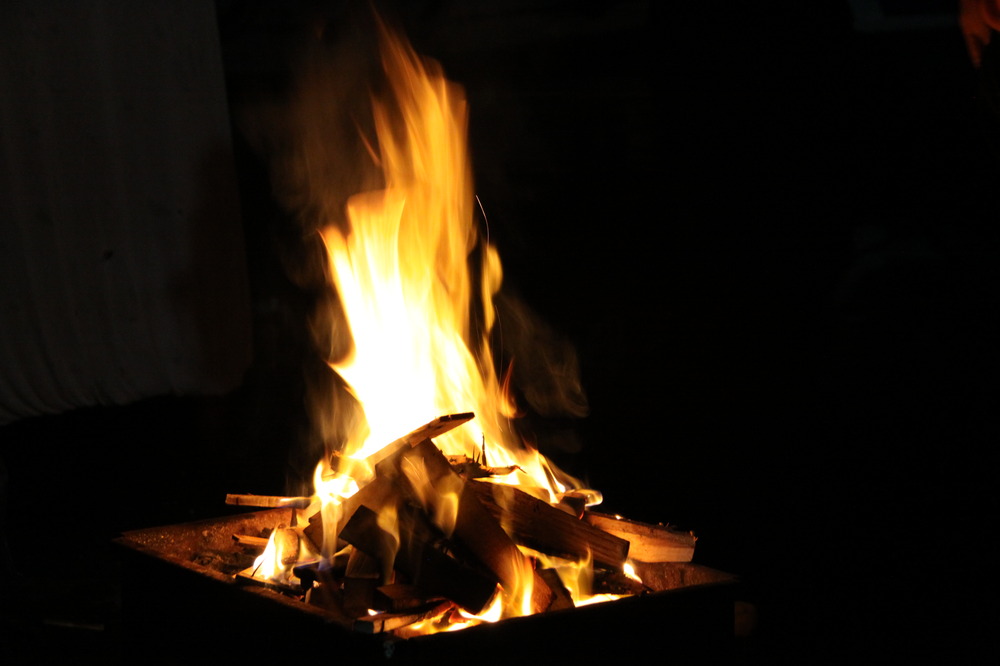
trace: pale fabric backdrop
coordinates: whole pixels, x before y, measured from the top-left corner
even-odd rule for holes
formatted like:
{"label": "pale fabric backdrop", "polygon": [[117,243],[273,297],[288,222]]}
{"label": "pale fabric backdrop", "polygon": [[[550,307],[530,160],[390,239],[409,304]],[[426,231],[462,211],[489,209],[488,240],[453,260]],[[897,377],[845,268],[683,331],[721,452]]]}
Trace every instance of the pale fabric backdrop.
{"label": "pale fabric backdrop", "polygon": [[126,0],[34,1],[0,4],[0,352],[0,423],[87,406],[126,404],[152,395],[219,394],[238,386],[251,358],[251,315],[245,253],[214,4],[206,1],[134,2]]}

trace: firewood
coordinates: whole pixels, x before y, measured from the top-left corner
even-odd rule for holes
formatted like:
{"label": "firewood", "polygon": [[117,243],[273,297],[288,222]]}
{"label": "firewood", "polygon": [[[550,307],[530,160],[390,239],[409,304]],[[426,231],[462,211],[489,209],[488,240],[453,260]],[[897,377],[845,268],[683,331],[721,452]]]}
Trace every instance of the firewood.
{"label": "firewood", "polygon": [[584,513],[589,506],[594,506],[600,504],[603,500],[602,494],[598,491],[591,489],[573,489],[562,493],[558,496],[559,502],[558,507],[574,515],[578,518],[582,518]]}
{"label": "firewood", "polygon": [[588,511],[583,518],[586,522],[608,533],[627,540],[631,545],[628,552],[632,559],[642,562],[690,562],[693,557],[696,539],[693,534],[665,526],[649,524],[615,517],[610,515]]}
{"label": "firewood", "polygon": [[548,585],[552,591],[553,595],[548,611],[554,611],[569,608],[574,608],[575,604],[571,595],[554,569],[545,568],[537,571],[539,575]]}
{"label": "firewood", "polygon": [[440,616],[454,608],[454,604],[448,600],[430,606],[422,610],[399,614],[383,613],[357,619],[354,623],[354,630],[362,633],[371,634],[382,633],[395,630],[420,621],[434,618]]}
{"label": "firewood", "polygon": [[378,587],[374,592],[371,608],[379,611],[395,613],[407,612],[424,605],[431,601],[440,602],[446,600],[440,597],[429,598],[423,590],[415,585],[407,583],[393,583]]}
{"label": "firewood", "polygon": [[569,514],[512,486],[479,481],[472,481],[469,485],[476,493],[484,505],[506,530],[516,542],[550,554],[567,555],[578,560],[591,556],[596,564],[617,570],[621,569],[629,555],[629,542],[580,520]]}
{"label": "firewood", "polygon": [[284,508],[288,507],[302,509],[308,508],[315,498],[310,497],[291,497],[245,494],[226,494],[226,505],[259,507],[260,508]]}
{"label": "firewood", "polygon": [[298,561],[300,552],[299,533],[290,527],[280,526],[274,530],[272,537],[274,541],[275,548],[280,564],[285,567],[289,567]]}
{"label": "firewood", "polygon": [[343,592],[336,585],[330,584],[322,584],[313,587],[307,591],[304,600],[308,604],[322,608],[335,614],[341,619],[346,620],[347,626],[353,626],[353,621],[354,617],[345,611],[344,606]]}
{"label": "firewood", "polygon": [[453,455],[446,458],[454,471],[466,479],[470,479],[483,478],[497,476],[505,476],[522,469],[516,465],[496,467],[488,466],[482,462],[464,455]]}
{"label": "firewood", "polygon": [[284,582],[271,580],[258,576],[256,567],[252,566],[238,572],[235,577],[235,581],[238,582],[272,588],[290,594],[298,596],[303,592],[302,587],[293,583],[295,582]]}
{"label": "firewood", "polygon": [[602,570],[595,571],[591,592],[592,594],[637,595],[648,593],[653,590],[641,582],[627,576],[621,571]]}
{"label": "firewood", "polygon": [[367,458],[368,463],[373,466],[399,453],[409,447],[415,446],[426,439],[432,439],[441,435],[470,420],[474,417],[474,413],[467,412],[441,416],[414,430],[384,447]]}
{"label": "firewood", "polygon": [[447,598],[474,614],[480,613],[496,593],[498,578],[449,556],[442,536],[423,517],[422,513],[411,507],[401,507],[397,512],[397,535],[388,534],[378,523],[378,516],[367,507],[361,505],[341,532],[342,537],[357,548],[406,576],[409,582],[421,589],[428,596],[439,596]]}
{"label": "firewood", "polygon": [[451,512],[452,525],[440,527],[447,532],[449,528],[454,539],[468,549],[483,564],[496,575],[504,589],[511,593],[522,588],[530,578],[532,587],[531,612],[542,612],[550,605],[552,592],[534,570],[529,559],[521,552],[495,519],[477,498],[475,491],[467,486],[467,482],[452,470],[446,458],[431,440],[427,439],[405,452],[395,466],[405,478],[404,469],[419,470],[418,474],[424,474],[427,487],[423,489],[408,478],[409,492],[419,499],[428,515],[439,516]]}
{"label": "firewood", "polygon": [[267,545],[269,539],[264,537],[259,537],[247,535],[233,535],[232,537],[238,544],[254,548],[264,549]]}
{"label": "firewood", "polygon": [[387,582],[391,576],[391,572],[385,572],[382,566],[377,558],[369,555],[363,551],[353,547],[350,552],[344,574],[344,578],[372,578],[380,580],[381,584]]}
{"label": "firewood", "polygon": [[[382,448],[365,461],[375,469],[375,476],[356,493],[336,507],[323,512],[318,511],[310,517],[308,526],[303,529],[304,534],[319,550],[324,542],[324,537],[331,538],[339,535],[340,530],[351,518],[357,507],[364,505],[378,513],[389,502],[398,502],[400,489],[394,485],[392,479],[395,475],[394,466],[400,456],[407,450],[424,440],[438,436],[474,418],[473,412],[467,412],[441,416],[414,430]],[[332,526],[324,525],[324,521],[337,523]],[[335,519],[331,521],[330,514],[335,514]]]}
{"label": "firewood", "polygon": [[379,584],[379,579],[374,577],[364,578],[354,578],[348,577],[343,580],[342,590],[344,611],[353,616],[362,616],[372,607],[374,593]]}
{"label": "firewood", "polygon": [[578,519],[582,519],[586,510],[586,504],[584,498],[579,496],[573,496],[569,495],[561,498],[558,505],[555,507]]}

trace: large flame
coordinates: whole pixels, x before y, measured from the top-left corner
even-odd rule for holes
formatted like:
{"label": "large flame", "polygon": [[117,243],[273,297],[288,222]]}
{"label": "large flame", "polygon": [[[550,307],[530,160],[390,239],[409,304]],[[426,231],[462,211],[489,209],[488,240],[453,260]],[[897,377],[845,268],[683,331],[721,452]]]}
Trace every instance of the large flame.
{"label": "large flame", "polygon": [[[330,274],[353,343],[349,354],[331,363],[363,410],[364,417],[339,445],[338,456],[322,458],[314,474],[315,494],[322,500],[323,526],[337,524],[339,502],[357,491],[371,475],[370,459],[383,447],[437,415],[473,412],[477,418],[435,438],[434,443],[450,456],[466,456],[495,468],[517,470],[503,478],[549,501],[578,482],[551,465],[537,450],[520,441],[511,424],[517,410],[497,375],[490,345],[495,317],[492,300],[501,287],[502,269],[497,251],[477,230],[470,159],[467,147],[467,106],[462,88],[446,79],[439,64],[416,54],[403,37],[379,22],[380,56],[387,86],[372,97],[374,135],[362,138],[382,186],[347,198],[345,220],[330,221],[322,230]],[[443,625],[421,629],[432,632],[531,612],[531,566],[516,574],[517,581],[478,618],[459,613]],[[451,531],[460,489],[433,487],[434,494],[419,498],[428,514],[447,535]],[[418,493],[432,490],[427,470],[412,464],[401,469]],[[280,549],[273,539],[267,555],[256,566],[277,568],[291,546]],[[379,515],[379,526],[391,533],[394,516]],[[575,571],[564,575],[567,581],[581,576]],[[589,571],[588,562],[569,565]]]}
{"label": "large flame", "polygon": [[[354,342],[350,357],[331,364],[364,408],[365,424],[354,432],[344,451],[350,458],[363,459],[430,417],[441,414],[474,411],[476,420],[435,440],[446,454],[473,455],[488,443],[491,465],[516,465],[553,493],[562,491],[543,459],[521,446],[508,422],[516,409],[501,389],[489,344],[494,318],[492,300],[501,285],[502,269],[496,249],[479,235],[475,222],[472,172],[467,147],[467,106],[462,88],[446,79],[438,62],[419,57],[402,38],[381,25],[381,58],[389,86],[386,96],[373,100],[376,138],[367,142],[385,183],[384,189],[355,194],[347,202],[348,230],[332,224],[322,230],[333,280]],[[480,261],[473,274],[469,267],[472,260]],[[471,321],[481,322],[476,331]]]}

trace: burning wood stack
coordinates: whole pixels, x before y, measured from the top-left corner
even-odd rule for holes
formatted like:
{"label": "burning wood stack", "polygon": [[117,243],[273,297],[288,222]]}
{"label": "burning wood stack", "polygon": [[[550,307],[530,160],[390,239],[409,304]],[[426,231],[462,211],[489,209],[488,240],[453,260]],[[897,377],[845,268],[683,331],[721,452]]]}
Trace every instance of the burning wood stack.
{"label": "burning wood stack", "polygon": [[[439,63],[415,54],[404,38],[376,17],[373,30],[378,39],[377,85],[371,85],[371,123],[358,123],[352,113],[354,98],[328,97],[325,85],[359,69],[333,58],[329,73],[304,77],[289,108],[285,150],[277,151],[272,171],[282,175],[280,190],[294,194],[286,204],[314,224],[327,253],[322,279],[340,307],[317,319],[325,359],[347,387],[364,420],[362,429],[337,405],[319,402],[317,424],[345,418],[353,426],[318,433],[325,446],[340,453],[320,459],[312,497],[228,496],[228,504],[261,507],[292,507],[293,520],[266,535],[234,535],[244,547],[264,551],[239,579],[277,588],[327,612],[358,632],[414,635],[576,606],[609,595],[639,595],[650,589],[629,571],[632,564],[691,561],[695,538],[668,528],[634,523],[592,511],[600,495],[565,483],[540,454],[517,437],[510,423],[521,412],[509,390],[514,357],[495,359],[492,329],[499,315],[493,301],[503,283],[499,254],[475,225],[470,164],[466,142],[467,106],[462,88],[447,80]],[[338,151],[346,130],[328,128],[331,108],[340,108],[358,131],[356,150]],[[474,412],[442,416],[383,447],[384,443],[429,415],[450,410],[456,404],[474,411],[480,431],[466,426]],[[361,155],[357,180],[345,177],[347,155]],[[320,175],[330,173],[343,187],[365,185],[360,191],[341,192]],[[561,363],[557,376],[574,387],[570,363]],[[538,373],[542,364],[529,357],[519,365]],[[325,61],[309,63],[306,72],[320,72]],[[579,416],[581,400],[571,400],[572,415]]]}
{"label": "burning wood stack", "polygon": [[556,505],[533,495],[529,489],[503,483],[501,478],[517,474],[517,468],[489,468],[480,460],[444,456],[432,439],[473,417],[471,413],[442,416],[380,450],[369,481],[339,504],[322,505],[318,497],[291,498],[253,495],[227,495],[228,505],[293,508],[296,524],[275,528],[268,539],[252,535],[233,535],[245,547],[265,550],[252,567],[238,574],[241,580],[269,586],[333,613],[347,628],[366,633],[392,632],[404,636],[458,628],[511,616],[540,613],[650,591],[631,571],[631,565],[646,562],[689,562],[693,556],[695,537],[668,527],[633,522],[591,511],[586,492],[568,491]]}

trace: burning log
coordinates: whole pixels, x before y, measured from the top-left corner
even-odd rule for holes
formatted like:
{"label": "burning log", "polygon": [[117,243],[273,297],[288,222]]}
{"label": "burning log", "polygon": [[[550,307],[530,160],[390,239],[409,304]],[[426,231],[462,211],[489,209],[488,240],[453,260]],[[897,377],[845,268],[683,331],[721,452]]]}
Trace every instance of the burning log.
{"label": "burning log", "polygon": [[[513,614],[537,613],[576,605],[554,569],[534,570],[533,559],[519,550],[519,544],[542,554],[581,561],[590,558],[596,567],[591,593],[642,594],[650,589],[622,572],[629,557],[637,562],[691,561],[695,537],[670,528],[629,521],[587,510],[594,491],[566,492],[557,506],[516,487],[481,479],[495,470],[463,457],[447,458],[427,435],[442,433],[471,418],[471,414],[456,414],[433,420],[383,448],[360,490],[338,503],[321,507],[318,498],[290,498],[248,495],[227,495],[227,503],[254,506],[308,507],[313,513],[305,527],[278,527],[273,535],[280,566],[298,576],[310,601],[353,618],[355,630],[367,633],[391,631],[431,617],[442,623],[460,608],[476,616],[484,611],[501,588]],[[293,554],[300,550],[319,553],[322,545],[325,553],[318,562],[295,565]],[[241,535],[235,537],[242,545],[260,547],[264,540]],[[300,520],[310,512],[292,511],[293,519]],[[513,468],[495,468],[496,473],[513,473]]]}
{"label": "burning log", "polygon": [[353,549],[350,554],[342,582],[344,610],[355,617],[363,616],[372,606],[375,590],[391,572],[386,570],[378,559],[361,550]]}
{"label": "burning log", "polygon": [[413,447],[427,439],[432,439],[441,435],[470,420],[474,417],[474,413],[466,412],[441,416],[414,430],[384,447],[367,459],[371,465],[376,465],[399,454],[408,447]]}
{"label": "burning log", "polygon": [[[393,482],[399,459],[406,451],[424,440],[439,436],[472,419],[475,414],[468,412],[440,416],[387,445],[367,459],[367,463],[375,468],[375,477],[367,483],[356,493],[346,499],[338,507],[328,507],[326,517],[322,512],[312,515],[302,533],[319,549],[327,538],[338,537],[344,524],[349,521],[358,507],[366,506],[377,513],[390,502],[398,502],[400,490]],[[327,523],[332,520],[337,524],[331,528]]]}
{"label": "burning log", "polygon": [[600,513],[588,511],[583,518],[586,522],[608,533],[627,540],[631,544],[629,549],[630,557],[641,562],[690,562],[693,557],[696,539],[693,534],[664,526],[647,524]]}
{"label": "burning log", "polygon": [[552,591],[553,597],[548,610],[550,611],[561,610],[576,607],[571,594],[567,589],[555,570],[547,568],[538,570],[539,576],[545,581]]}
{"label": "burning log", "polygon": [[[422,514],[409,507],[402,508],[397,516],[398,540],[379,526],[377,514],[367,507],[361,505],[341,532],[343,538],[358,549],[384,563],[388,562],[393,570],[406,576],[410,582],[429,596],[445,597],[474,614],[481,613],[497,591],[497,579],[449,555],[442,538],[435,538],[432,527],[422,519]],[[369,602],[366,607],[373,607]]]}
{"label": "burning log", "polygon": [[418,586],[408,583],[392,583],[375,588],[371,608],[378,611],[396,613],[411,611],[432,601],[439,602],[446,600],[439,598],[429,598]]}
{"label": "burning log", "polygon": [[[472,417],[466,413],[437,419],[392,444],[393,451],[379,456],[381,461],[375,466],[375,477],[337,509],[337,525],[330,530],[325,529],[327,518],[320,513],[313,516],[303,532],[314,543],[322,543],[323,537],[330,538],[331,533],[348,542],[354,540],[377,552],[384,551],[385,546],[369,541],[377,538],[360,534],[375,525],[373,517],[388,507],[400,507],[410,503],[419,504],[428,516],[442,516],[452,512],[453,530],[452,551],[456,547],[468,549],[471,559],[485,566],[507,591],[513,591],[532,581],[532,613],[547,610],[552,595],[547,583],[536,575],[529,560],[504,531],[497,519],[482,505],[474,489],[466,487],[466,481],[454,472],[445,457],[429,438],[414,445],[410,442],[414,432],[440,432]],[[353,526],[348,535],[344,532],[360,511],[363,515],[358,524],[366,527]],[[467,598],[463,607],[475,606],[475,602]]]}
{"label": "burning log", "polygon": [[428,438],[400,456],[399,467],[403,477],[409,469],[411,476],[423,476],[421,485],[410,481],[412,494],[420,499],[425,511],[432,515],[440,515],[450,510],[454,512],[453,538],[463,544],[491,571],[496,575],[504,589],[510,592],[521,589],[530,581],[532,592],[531,602],[532,612],[544,612],[552,601],[552,593],[545,581],[535,572],[528,558],[521,552],[495,519],[479,500],[476,492],[468,483],[452,470],[446,458]]}
{"label": "burning log", "polygon": [[478,481],[468,483],[489,512],[500,522],[515,541],[550,554],[564,554],[576,559],[581,559],[591,556],[596,564],[617,570],[621,569],[629,555],[629,541],[578,519],[568,513],[511,486]]}

